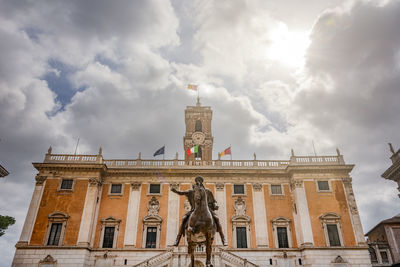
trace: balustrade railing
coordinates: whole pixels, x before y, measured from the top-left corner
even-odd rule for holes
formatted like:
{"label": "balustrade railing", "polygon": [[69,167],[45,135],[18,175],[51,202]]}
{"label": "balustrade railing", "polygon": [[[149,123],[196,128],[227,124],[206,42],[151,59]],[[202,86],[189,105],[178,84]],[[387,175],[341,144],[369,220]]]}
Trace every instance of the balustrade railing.
{"label": "balustrade railing", "polygon": [[172,253],[171,251],[166,251],[142,262],[138,264],[134,265],[134,267],[150,267],[163,266],[163,263],[170,260]]}
{"label": "balustrade railing", "polygon": [[235,264],[236,266],[251,267],[257,267],[259,266],[249,261],[234,254],[227,251],[221,251],[221,256],[222,260],[224,260],[232,264]]}
{"label": "balustrade railing", "polygon": [[44,163],[97,163],[104,164],[110,168],[161,168],[180,167],[184,168],[191,167],[211,167],[209,166],[220,168],[250,168],[273,169],[284,169],[288,166],[305,165],[344,165],[345,163],[342,155],[334,156],[293,156],[288,160],[222,160],[202,161],[198,160],[192,161],[188,161],[175,159],[171,160],[159,160],[135,159],[105,159],[100,155],[78,155],[56,154],[46,154],[44,161]]}

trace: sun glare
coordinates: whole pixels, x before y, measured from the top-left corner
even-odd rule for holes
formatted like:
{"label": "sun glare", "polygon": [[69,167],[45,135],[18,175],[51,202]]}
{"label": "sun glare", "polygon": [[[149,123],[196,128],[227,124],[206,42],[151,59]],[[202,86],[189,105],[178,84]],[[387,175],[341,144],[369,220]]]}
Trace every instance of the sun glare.
{"label": "sun glare", "polygon": [[281,25],[272,31],[270,36],[272,43],[269,48],[268,53],[268,59],[275,60],[293,67],[302,67],[304,63],[304,59],[306,50],[310,44],[309,35],[308,31],[300,32],[290,32],[286,25]]}

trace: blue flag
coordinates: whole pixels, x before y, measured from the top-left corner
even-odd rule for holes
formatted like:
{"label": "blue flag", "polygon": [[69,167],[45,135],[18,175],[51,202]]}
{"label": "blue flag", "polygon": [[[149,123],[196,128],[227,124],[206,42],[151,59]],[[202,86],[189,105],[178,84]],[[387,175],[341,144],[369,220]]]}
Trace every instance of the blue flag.
{"label": "blue flag", "polygon": [[153,155],[154,158],[155,156],[164,154],[165,150],[165,144],[164,146],[157,150]]}

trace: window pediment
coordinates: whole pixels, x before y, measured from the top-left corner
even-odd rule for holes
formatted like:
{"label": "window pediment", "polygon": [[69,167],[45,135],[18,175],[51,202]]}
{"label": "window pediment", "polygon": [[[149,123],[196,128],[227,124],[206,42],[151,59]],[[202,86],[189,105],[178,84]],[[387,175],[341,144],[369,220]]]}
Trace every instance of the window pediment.
{"label": "window pediment", "polygon": [[63,220],[67,220],[69,217],[66,213],[58,211],[56,212],[54,212],[48,215],[49,220],[58,220],[62,221]]}
{"label": "window pediment", "polygon": [[338,214],[331,212],[323,214],[319,217],[321,221],[325,222],[326,223],[337,223],[339,222],[341,217]]}

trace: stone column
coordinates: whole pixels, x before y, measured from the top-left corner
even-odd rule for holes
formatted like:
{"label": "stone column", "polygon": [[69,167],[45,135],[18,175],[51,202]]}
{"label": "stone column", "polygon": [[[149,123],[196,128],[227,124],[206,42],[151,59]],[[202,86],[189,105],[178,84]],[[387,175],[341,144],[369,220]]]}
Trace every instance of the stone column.
{"label": "stone column", "polygon": [[[168,203],[168,209],[167,228],[166,245],[171,247],[174,243],[176,239],[179,227],[179,204],[180,200],[179,195],[169,190]],[[179,189],[179,185],[177,184],[170,184],[170,189],[172,188]]]}
{"label": "stone column", "polygon": [[253,184],[253,202],[254,214],[254,218],[256,237],[256,241],[257,247],[268,247],[268,228],[266,214],[265,200],[264,195],[263,188],[262,184],[255,183],[257,184]]}
{"label": "stone column", "polygon": [[346,197],[349,210],[349,213],[351,220],[356,241],[358,246],[359,245],[365,246],[367,245],[365,239],[359,214],[352,187],[352,179],[350,178],[344,178],[342,179]]}
{"label": "stone column", "polygon": [[305,191],[303,184],[303,181],[299,180],[294,180],[291,182],[291,186],[295,203],[297,208],[297,214],[294,216],[296,229],[296,234],[298,241],[299,246],[313,246],[314,243],[313,238],[311,223],[308,207],[308,204]]}
{"label": "stone column", "polygon": [[[220,222],[225,238],[226,242],[228,242],[227,224],[226,213],[226,201],[225,184],[223,183],[216,183],[216,187],[215,185],[216,191],[215,198],[219,207],[219,208],[216,212],[220,220]],[[216,244],[218,245],[222,245],[222,241],[221,240],[218,233],[215,234],[220,238],[216,239]]]}
{"label": "stone column", "polygon": [[34,178],[36,179],[36,183],[28,211],[24,224],[20,238],[20,239],[17,244],[17,246],[22,245],[27,245],[29,244],[33,229],[35,224],[36,218],[42,197],[47,177],[38,175]]}
{"label": "stone column", "polygon": [[84,205],[78,237],[77,246],[88,247],[92,244],[91,243],[92,236],[94,225],[95,225],[94,221],[95,221],[97,205],[98,205],[99,190],[102,184],[100,180],[96,178],[90,178],[89,181],[85,201]]}
{"label": "stone column", "polygon": [[139,217],[140,198],[141,190],[141,184],[139,183],[131,183],[130,186],[131,186],[130,191],[126,223],[124,241],[124,247],[132,247],[132,248],[136,246],[135,242],[136,242],[137,229]]}

